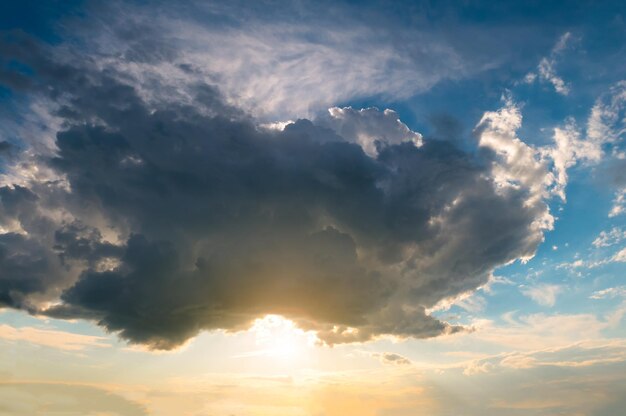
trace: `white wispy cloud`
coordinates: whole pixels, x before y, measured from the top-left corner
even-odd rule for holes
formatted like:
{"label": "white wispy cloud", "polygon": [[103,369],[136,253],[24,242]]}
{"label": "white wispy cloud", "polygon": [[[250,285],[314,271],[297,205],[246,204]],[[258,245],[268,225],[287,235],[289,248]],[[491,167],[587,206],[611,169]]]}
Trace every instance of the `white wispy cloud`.
{"label": "white wispy cloud", "polygon": [[79,351],[91,347],[110,347],[111,345],[106,342],[106,338],[98,336],[86,335],[50,329],[44,329],[33,327],[16,327],[6,324],[0,324],[0,339],[11,341],[22,341],[43,346],[69,351]]}
{"label": "white wispy cloud", "polygon": [[[626,79],[612,86],[607,93],[600,96],[596,101],[587,120],[587,139],[598,146],[610,146],[612,149],[611,155],[614,160],[624,159],[624,154],[621,149],[624,138],[626,134]],[[608,215],[610,217],[616,217],[626,212],[626,186],[623,181],[618,181],[612,206]],[[623,172],[616,172],[618,176],[623,176]]]}
{"label": "white wispy cloud", "polygon": [[580,368],[626,361],[626,340],[589,340],[567,345],[530,351],[518,351],[496,355],[468,362],[464,365],[463,374],[470,375],[485,373],[506,368],[520,370],[529,369],[543,366]]}
{"label": "white wispy cloud", "polygon": [[555,182],[553,192],[557,195],[564,201],[566,200],[565,189],[568,182],[568,175],[567,170],[571,168],[580,162],[592,163],[596,163],[600,161],[602,157],[601,143],[591,141],[584,137],[573,118],[568,118],[562,126],[554,128],[553,135],[554,145],[542,148],[543,155],[553,161],[554,178]]}
{"label": "white wispy cloud", "polygon": [[443,299],[427,311],[430,313],[440,311],[447,311],[453,306],[458,306],[466,311],[474,313],[482,311],[485,307],[487,302],[485,298],[481,296],[475,291],[468,291],[454,297]]}
{"label": "white wispy cloud", "polygon": [[564,51],[568,46],[572,39],[572,34],[569,32],[565,32],[559,39],[552,49],[550,55],[541,59],[537,67],[536,72],[531,72],[526,75],[524,79],[524,83],[532,83],[537,80],[550,83],[554,88],[556,92],[562,95],[568,95],[570,91],[570,87],[556,72],[557,59]]}
{"label": "white wispy cloud", "polygon": [[525,315],[518,315],[513,311],[502,316],[502,323],[484,319],[475,320],[472,324],[476,331],[463,336],[476,342],[485,341],[498,346],[503,351],[528,351],[559,347],[565,345],[585,340],[601,339],[603,330],[611,327],[609,322],[592,314],[546,314],[542,313]]}
{"label": "white wispy cloud", "polygon": [[624,230],[620,227],[614,227],[608,231],[602,231],[598,236],[592,243],[592,245],[598,248],[603,247],[608,247],[617,244],[626,239],[626,230]]}
{"label": "white wispy cloud", "polygon": [[624,248],[619,251],[613,256],[612,260],[616,262],[626,262],[626,248]]}
{"label": "white wispy cloud", "polygon": [[518,137],[517,132],[522,126],[522,114],[520,109],[509,94],[505,94],[503,98],[504,106],[498,110],[485,112],[476,127],[478,134],[480,147],[493,151],[497,155],[491,166],[491,174],[500,192],[507,192],[507,190],[523,188],[528,190],[528,196],[526,204],[537,210],[537,216],[532,227],[537,231],[553,229],[554,219],[544,201],[550,196],[550,187],[554,181],[554,175],[550,172],[548,162],[542,158],[542,152],[528,144]]}
{"label": "white wispy cloud", "polygon": [[615,192],[615,197],[613,201],[613,205],[608,215],[610,217],[615,217],[622,214],[626,211],[626,188],[622,188]]}
{"label": "white wispy cloud", "polygon": [[[118,49],[120,56],[142,56],[154,49],[154,41],[145,35],[133,42],[128,40],[128,26],[143,28],[158,25],[160,31],[150,36],[166,40],[157,52],[178,57],[156,65],[152,62],[119,62],[147,87],[143,91],[146,99],[159,93],[149,88],[154,78],[169,86],[166,95],[175,95],[177,99],[189,98],[189,91],[184,87],[194,81],[218,84],[230,102],[256,115],[280,119],[311,116],[327,108],[350,99],[377,95],[394,99],[402,99],[428,90],[444,79],[458,79],[483,69],[468,62],[456,48],[444,39],[419,29],[399,27],[377,31],[371,24],[351,18],[348,11],[340,18],[306,21],[295,19],[268,20],[252,15],[242,16],[237,7],[221,6],[219,12],[224,18],[224,24],[206,24],[192,15],[178,12],[154,15],[144,8],[138,12],[130,5],[124,5],[123,17],[116,8],[115,19],[111,19],[101,28],[94,28],[90,39],[95,48],[106,51]],[[203,5],[198,5],[197,14],[207,13]]]}
{"label": "white wispy cloud", "polygon": [[621,286],[617,287],[612,287],[597,291],[596,291],[589,297],[592,299],[600,299],[620,297],[626,297],[626,286]]}
{"label": "white wispy cloud", "polygon": [[[522,186],[529,189],[529,203],[540,203],[555,196],[566,202],[565,190],[568,182],[568,170],[580,162],[593,163],[600,162],[602,155],[601,143],[590,141],[584,136],[573,118],[566,119],[564,124],[553,129],[553,143],[543,146],[534,146],[519,138],[516,133],[522,126],[522,111],[508,92],[503,96],[504,106],[498,111],[485,112],[477,128],[479,132],[479,146],[493,150],[499,157],[498,163],[492,165],[494,179],[501,188]],[[549,229],[555,220],[548,210],[542,218],[543,226]]]}
{"label": "white wispy cloud", "polygon": [[621,140],[626,132],[626,126],[624,123],[624,112],[626,109],[626,80],[617,83],[611,87],[607,93],[599,97],[592,108],[590,115],[587,121],[587,135],[589,140],[600,143],[614,143]]}
{"label": "white wispy cloud", "polygon": [[540,305],[545,306],[551,307],[555,305],[557,295],[563,291],[562,286],[551,284],[539,284],[534,286],[525,286],[521,288],[521,292],[526,296],[530,298],[534,301]]}

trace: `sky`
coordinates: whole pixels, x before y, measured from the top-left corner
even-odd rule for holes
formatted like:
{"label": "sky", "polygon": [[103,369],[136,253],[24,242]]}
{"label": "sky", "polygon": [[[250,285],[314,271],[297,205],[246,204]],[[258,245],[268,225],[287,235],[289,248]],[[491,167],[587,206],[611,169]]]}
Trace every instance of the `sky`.
{"label": "sky", "polygon": [[349,1],[21,1],[0,2],[0,415],[119,416],[616,416],[626,408],[626,8],[625,2]]}

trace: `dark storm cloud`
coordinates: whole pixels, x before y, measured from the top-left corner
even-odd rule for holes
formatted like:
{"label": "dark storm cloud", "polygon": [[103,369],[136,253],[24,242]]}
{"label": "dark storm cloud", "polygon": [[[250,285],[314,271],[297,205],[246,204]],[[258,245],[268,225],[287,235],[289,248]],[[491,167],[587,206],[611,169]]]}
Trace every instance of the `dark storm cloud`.
{"label": "dark storm cloud", "polygon": [[50,272],[55,261],[44,249],[33,241],[15,233],[0,234],[0,262],[2,269],[0,276],[0,305],[18,308],[25,306],[24,301],[24,296],[35,293],[41,293],[45,291]]}
{"label": "dark storm cloud", "polygon": [[37,237],[33,238],[25,234],[23,230],[7,230],[0,234],[0,305],[20,308],[31,309],[30,304],[26,298],[31,295],[43,294],[60,281],[63,273],[58,257],[45,243],[38,238],[42,231],[48,227],[47,221],[36,214],[36,206],[39,198],[28,189],[17,186],[10,188],[5,186],[0,188],[0,217],[3,225],[21,224],[35,232]]}
{"label": "dark storm cloud", "polygon": [[0,155],[4,153],[8,153],[12,147],[12,146],[9,142],[5,141],[0,141]]}
{"label": "dark storm cloud", "polygon": [[57,172],[59,180],[32,184],[31,188],[5,187],[0,195],[0,220],[21,229],[0,235],[0,303],[33,311],[40,295],[60,293],[61,304],[37,312],[57,317],[93,319],[130,341],[164,349],[173,348],[205,329],[239,330],[265,314],[281,314],[314,331],[327,343],[365,341],[381,334],[429,337],[460,330],[428,315],[425,310],[443,299],[471,290],[486,282],[489,272],[498,265],[533,253],[542,236],[532,224],[546,207],[524,203],[528,195],[524,188],[497,193],[486,164],[444,140],[427,141],[419,148],[413,142],[393,143],[377,142],[377,156],[369,155],[358,145],[309,120],[300,120],[277,132],[260,128],[243,111],[224,103],[216,87],[197,85],[189,102],[147,102],[132,83],[114,68],[99,66],[87,59],[57,62],[42,48],[29,53],[2,45],[3,51],[38,75],[25,84],[6,83],[15,88],[38,84],[36,91],[57,103],[56,115],[63,119],[63,130],[56,135],[56,156],[40,159],[40,164]]}

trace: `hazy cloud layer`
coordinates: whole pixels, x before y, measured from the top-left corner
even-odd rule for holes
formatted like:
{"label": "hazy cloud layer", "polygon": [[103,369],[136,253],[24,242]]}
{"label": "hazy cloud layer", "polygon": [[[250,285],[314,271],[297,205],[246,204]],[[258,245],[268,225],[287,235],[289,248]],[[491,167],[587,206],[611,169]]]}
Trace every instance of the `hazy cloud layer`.
{"label": "hazy cloud layer", "polygon": [[1,382],[0,387],[0,415],[25,416],[51,414],[104,414],[116,416],[144,416],[148,414],[147,410],[140,404],[125,398],[113,392],[86,385],[55,383],[18,382]]}
{"label": "hazy cloud layer", "polygon": [[105,342],[105,338],[97,336],[77,334],[63,331],[56,330],[42,329],[34,327],[15,327],[4,324],[0,324],[0,339],[11,342],[22,341],[43,346],[69,351],[79,351],[91,347],[106,347],[111,346]]}
{"label": "hazy cloud layer", "polygon": [[[299,4],[260,2],[256,13],[238,3],[190,2],[179,8],[160,1],[149,8],[127,2],[112,2],[106,6],[93,1],[87,11],[106,18],[98,20],[95,26],[86,27],[88,45],[109,54],[109,59],[121,60],[128,74],[141,82],[140,93],[155,100],[175,92],[180,100],[194,94],[183,87],[191,79],[219,85],[226,100],[257,116],[289,118],[313,115],[337,103],[356,97],[382,96],[388,98],[408,97],[428,90],[443,80],[465,78],[468,74],[480,72],[492,57],[484,56],[477,62],[454,45],[419,25],[394,27],[380,22],[385,16],[356,18],[363,10],[343,4]],[[156,91],[151,87],[155,78],[165,87],[163,91]],[[323,20],[314,12],[319,8],[324,9]]]}

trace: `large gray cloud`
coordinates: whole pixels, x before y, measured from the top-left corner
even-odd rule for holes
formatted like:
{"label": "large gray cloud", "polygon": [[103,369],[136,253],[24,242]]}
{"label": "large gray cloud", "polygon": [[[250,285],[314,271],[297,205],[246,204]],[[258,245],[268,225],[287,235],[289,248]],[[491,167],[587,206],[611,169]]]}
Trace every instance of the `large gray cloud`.
{"label": "large gray cloud", "polygon": [[[494,267],[519,258],[531,256],[543,237],[538,221],[548,210],[528,186],[504,187],[494,179],[492,166],[498,163],[497,152],[466,153],[449,141],[424,139],[404,126],[393,112],[342,110],[347,116],[338,124],[330,120],[299,120],[278,131],[261,128],[244,112],[225,103],[216,87],[200,84],[185,87],[194,94],[184,102],[148,99],[119,68],[86,58],[76,59],[66,50],[61,56],[39,46],[27,54],[17,39],[2,45],[4,55],[31,68],[34,77],[3,76],[4,84],[53,103],[55,117],[61,119],[54,156],[35,156],[37,167],[55,172],[54,178],[32,180],[23,187],[6,184],[0,193],[0,304],[58,317],[91,319],[128,340],[164,350],[179,345],[202,330],[244,328],[263,314],[281,314],[314,331],[324,343],[365,341],[379,335],[429,337],[460,330],[427,314],[426,310],[438,302],[484,285]],[[383,124],[372,130],[365,149],[357,136],[379,119]],[[480,131],[491,128],[488,119]]]}

